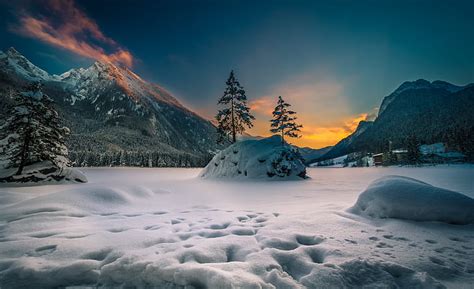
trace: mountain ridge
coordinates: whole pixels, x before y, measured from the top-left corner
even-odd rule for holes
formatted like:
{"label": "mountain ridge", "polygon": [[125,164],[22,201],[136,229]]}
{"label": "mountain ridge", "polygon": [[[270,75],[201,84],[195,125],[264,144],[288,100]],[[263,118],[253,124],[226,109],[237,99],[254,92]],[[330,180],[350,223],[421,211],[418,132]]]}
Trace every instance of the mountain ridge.
{"label": "mountain ridge", "polygon": [[[6,53],[0,51],[0,60],[3,65],[0,71],[0,79],[4,96],[9,88],[25,87],[30,81],[42,81],[46,93],[54,99],[67,124],[73,132],[69,142],[73,160],[82,165],[89,165],[94,157],[102,158],[104,154],[115,154],[119,152],[145,152],[149,155],[156,153],[167,155],[179,155],[179,159],[193,159],[192,165],[203,165],[220,146],[216,144],[215,127],[211,122],[184,106],[170,92],[158,85],[146,81],[129,69],[117,66],[111,63],[97,61],[89,67],[72,69],[60,75],[52,75],[32,64],[29,60],[11,47]],[[87,164],[82,160],[87,158],[91,159]],[[5,113],[5,106],[0,107]],[[95,150],[91,144],[97,145]]]}
{"label": "mountain ridge", "polygon": [[406,141],[408,137],[415,135],[423,145],[439,142],[444,142],[472,157],[472,144],[467,140],[462,140],[463,135],[467,136],[474,131],[474,118],[471,113],[474,108],[474,84],[470,83],[463,86],[454,85],[445,81],[437,80],[430,82],[423,79],[413,81],[406,81],[390,94],[384,98],[380,106],[378,117],[369,126],[362,130],[358,127],[352,134],[338,142],[330,151],[315,161],[330,159],[354,152],[382,152],[387,150],[389,140],[393,142],[394,148],[406,146]]}

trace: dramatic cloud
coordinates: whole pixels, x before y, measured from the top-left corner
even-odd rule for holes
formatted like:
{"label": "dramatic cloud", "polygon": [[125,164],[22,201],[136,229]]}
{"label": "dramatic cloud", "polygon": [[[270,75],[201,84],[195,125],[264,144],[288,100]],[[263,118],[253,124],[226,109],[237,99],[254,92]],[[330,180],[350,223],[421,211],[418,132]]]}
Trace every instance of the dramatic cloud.
{"label": "dramatic cloud", "polygon": [[310,77],[304,76],[296,79],[286,84],[279,85],[272,89],[269,95],[259,97],[250,101],[249,104],[257,119],[255,126],[251,131],[252,134],[267,136],[271,134],[269,131],[269,121],[278,96],[280,95],[288,102],[292,105],[292,109],[296,111],[298,116],[298,121],[303,124],[302,135],[301,139],[292,139],[291,142],[301,146],[308,146],[317,148],[335,144],[339,141],[353,132],[357,127],[360,121],[373,119],[378,111],[374,110],[369,113],[357,114],[353,114],[351,111],[350,103],[345,95],[343,85],[334,81],[327,80],[313,81]]}
{"label": "dramatic cloud", "polygon": [[[123,48],[112,39],[104,35],[95,21],[90,18],[79,9],[72,0],[52,0],[44,2],[48,9],[48,15],[34,16],[24,11],[19,17],[19,25],[12,29],[16,32],[29,37],[35,38],[50,44],[70,51],[77,54],[88,58],[122,64],[131,67],[133,64],[133,57],[129,51]],[[107,47],[111,53],[107,53],[102,46]]]}

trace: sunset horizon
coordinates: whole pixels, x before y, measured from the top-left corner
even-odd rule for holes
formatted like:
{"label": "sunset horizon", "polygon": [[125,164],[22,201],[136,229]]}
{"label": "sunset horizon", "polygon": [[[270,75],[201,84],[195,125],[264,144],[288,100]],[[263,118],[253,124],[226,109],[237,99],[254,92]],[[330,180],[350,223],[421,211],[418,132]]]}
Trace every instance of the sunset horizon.
{"label": "sunset horizon", "polygon": [[0,0],[0,289],[386,289],[472,289],[474,282],[474,43],[474,0],[97,0]]}
{"label": "sunset horizon", "polygon": [[[247,132],[259,136],[269,136],[269,112],[280,95],[289,100],[304,126],[300,138],[292,140],[295,145],[320,148],[335,144],[355,131],[359,122],[367,116],[373,120],[383,99],[404,82],[420,79],[443,80],[459,85],[469,84],[474,73],[468,66],[460,66],[459,62],[473,44],[470,40],[461,48],[458,43],[447,39],[453,35],[442,34],[446,41],[416,37],[425,33],[432,34],[433,30],[425,23],[416,32],[409,23],[417,23],[416,13],[404,11],[404,25],[398,25],[394,14],[408,2],[395,3],[383,20],[376,13],[376,4],[372,3],[370,9],[364,9],[365,3],[360,5],[346,4],[366,15],[367,23],[348,16],[344,26],[331,26],[333,21],[326,17],[313,17],[323,12],[335,15],[334,6],[304,0],[299,6],[291,6],[283,0],[265,11],[258,3],[246,24],[237,30],[232,27],[230,19],[224,18],[217,13],[231,7],[237,19],[245,10],[245,5],[238,2],[225,2],[207,1],[186,3],[205,12],[206,18],[188,14],[187,10],[179,10],[179,2],[159,1],[155,3],[139,2],[133,5],[127,2],[115,7],[116,18],[110,19],[92,1],[23,1],[4,4],[6,8],[2,13],[2,50],[12,46],[23,53],[35,64],[53,74],[60,74],[72,68],[88,67],[95,61],[109,61],[129,68],[145,79],[161,85],[192,110],[213,121],[217,108],[216,103],[228,74],[233,69],[246,92],[249,104],[256,115],[255,126]],[[434,26],[439,12],[438,6],[445,6],[444,2],[436,1],[434,7],[425,9],[425,20]],[[133,16],[148,5],[158,8],[158,17],[150,13],[143,14],[141,21],[133,22]],[[454,20],[444,25],[460,35],[467,26]],[[164,20],[173,12],[182,22],[171,25]],[[451,7],[444,10],[447,21],[456,11]],[[452,50],[457,50],[457,58],[447,57]],[[189,44],[180,35],[192,35]],[[429,47],[430,54],[420,52],[421,47]],[[375,28],[370,21],[383,21]],[[402,47],[395,51],[388,49],[394,45]],[[144,38],[135,38],[133,34],[148,35]],[[253,42],[252,50],[247,47],[248,40]],[[212,21],[219,21],[222,25],[214,26]],[[396,65],[408,61],[413,65]],[[153,30],[157,31],[159,38],[155,39]],[[291,55],[292,63],[284,60]],[[377,62],[378,66],[368,66],[372,62]],[[343,41],[345,46],[334,46]],[[422,65],[429,60],[431,66]],[[299,16],[300,22],[292,21]],[[251,24],[252,30],[245,28]]]}

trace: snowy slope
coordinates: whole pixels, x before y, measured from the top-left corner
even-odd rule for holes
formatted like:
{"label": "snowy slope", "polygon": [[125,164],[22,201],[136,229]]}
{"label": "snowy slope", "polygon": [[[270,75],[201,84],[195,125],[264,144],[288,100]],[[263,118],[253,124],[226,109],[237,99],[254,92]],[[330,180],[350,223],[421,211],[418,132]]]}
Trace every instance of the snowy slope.
{"label": "snowy slope", "polygon": [[429,183],[473,196],[471,177],[474,167],[364,168],[332,170],[322,169],[307,169],[311,178],[303,182],[217,182],[198,178],[199,169],[154,169],[108,168],[86,169],[89,180],[88,184],[14,188],[0,188],[0,287],[5,288],[54,288],[72,286],[94,286],[114,288],[307,288],[436,288],[470,288],[474,280],[473,225],[459,225],[367,218],[345,212],[370,182],[384,175],[409,175]]}
{"label": "snowy slope", "polygon": [[1,69],[5,69],[11,73],[20,75],[28,80],[33,81],[48,81],[59,80],[57,76],[51,76],[45,71],[39,68],[33,64],[26,58],[17,51],[11,46],[6,53],[0,50],[0,65]]}
{"label": "snowy slope", "polygon": [[91,66],[85,69],[84,68],[72,69],[60,75],[60,79],[71,86],[76,95],[82,98],[91,97],[96,97],[99,92],[98,88],[105,88],[111,85],[117,85],[123,90],[124,94],[130,97],[138,103],[141,98],[151,97],[155,100],[185,109],[169,92],[157,85],[146,82],[137,75],[127,68],[117,66],[111,63],[97,61]]}
{"label": "snowy slope", "polygon": [[[312,163],[308,166],[313,167],[321,166],[328,167],[341,168],[345,166],[345,162],[348,157],[348,155],[344,155],[336,158],[330,159],[328,159],[323,161]],[[352,165],[348,163],[347,166],[351,166]]]}

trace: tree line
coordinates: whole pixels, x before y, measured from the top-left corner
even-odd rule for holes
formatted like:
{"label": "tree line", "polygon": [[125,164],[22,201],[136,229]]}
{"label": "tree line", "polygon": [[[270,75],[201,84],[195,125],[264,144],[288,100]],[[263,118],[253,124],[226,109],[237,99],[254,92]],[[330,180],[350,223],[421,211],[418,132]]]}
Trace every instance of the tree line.
{"label": "tree line", "polygon": [[210,154],[206,156],[198,156],[187,153],[162,153],[158,151],[125,151],[107,152],[103,153],[86,151],[73,151],[69,153],[69,157],[74,166],[83,167],[108,167],[123,166],[146,167],[201,167],[206,165],[212,157]]}

